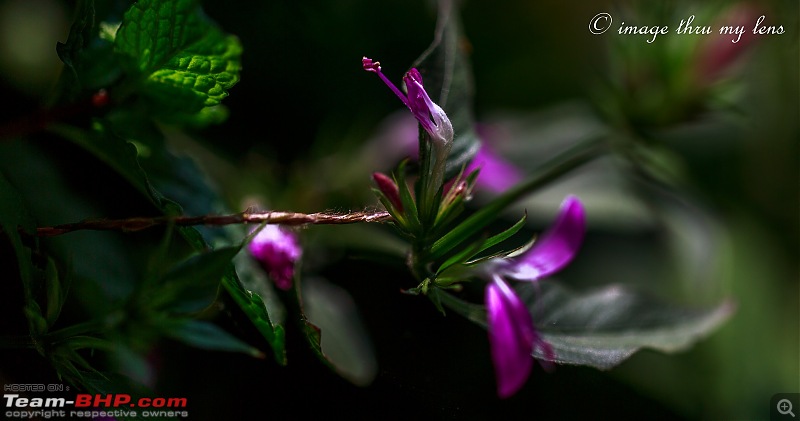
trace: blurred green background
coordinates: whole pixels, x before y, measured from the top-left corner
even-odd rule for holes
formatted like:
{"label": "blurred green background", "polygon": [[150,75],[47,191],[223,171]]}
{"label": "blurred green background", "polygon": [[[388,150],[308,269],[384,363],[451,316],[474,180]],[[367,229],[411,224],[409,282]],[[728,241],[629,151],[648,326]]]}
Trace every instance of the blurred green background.
{"label": "blurred green background", "polygon": [[[648,44],[649,36],[615,34],[618,23],[677,26],[681,18],[694,14],[711,26],[733,2],[642,2],[464,1],[462,17],[474,72],[476,120],[495,123],[533,121],[564,131],[573,127],[559,107],[571,103],[614,131],[651,142],[671,179],[699,212],[647,228],[624,229],[625,221],[596,217],[581,258],[563,275],[566,283],[636,282],[685,276],[673,285],[653,285],[653,289],[699,302],[732,297],[738,310],[723,327],[687,352],[668,356],[644,350],[610,372],[561,365],[551,374],[536,368],[526,388],[508,401],[497,400],[485,332],[454,314],[443,317],[425,300],[398,293],[414,284],[402,268],[339,256],[321,274],[351,293],[374,345],[380,371],[370,387],[356,387],[335,375],[314,357],[297,331],[288,331],[289,366],[280,368],[272,360],[194,350],[167,342],[158,357],[158,394],[188,396],[193,419],[213,419],[310,412],[319,417],[356,415],[394,418],[414,414],[445,418],[632,419],[767,419],[772,394],[800,391],[800,292],[798,288],[798,170],[800,122],[798,3],[793,0],[748,2],[755,17],[765,14],[767,24],[784,26],[785,34],[756,37],[712,88],[694,87],[685,103],[670,96],[650,108],[639,101],[651,89],[675,92],[671,76],[697,64],[700,38],[669,33]],[[270,193],[271,204],[299,211],[358,208],[376,203],[369,193],[369,173],[386,167],[371,167],[369,155],[350,170],[339,165],[362,150],[382,119],[402,106],[376,79],[360,70],[362,55],[380,60],[387,75],[395,82],[432,39],[435,11],[427,2],[346,0],[337,2],[204,2],[205,12],[244,44],[242,79],[225,101],[231,113],[226,123],[193,134],[207,154],[199,157],[235,209],[249,193]],[[5,0],[0,3],[0,85],[4,98],[3,127],[36,111],[52,89],[60,69],[55,43],[66,40],[74,2],[51,0]],[[70,146],[52,145],[49,158],[59,162],[67,180],[102,204],[104,195],[91,186],[103,169]],[[0,373],[3,382],[32,383],[55,375],[38,356],[4,351]],[[258,336],[235,312],[219,320],[222,325],[258,344]],[[600,11],[614,15],[612,30],[599,36],[587,32],[588,21]],[[110,216],[136,216],[137,205],[117,190]],[[153,238],[119,235],[117,240],[132,250]],[[641,77],[639,82],[623,81],[630,97],[612,89],[622,75]],[[529,135],[504,150],[516,151],[541,140]],[[252,178],[234,179],[227,167],[247,167]],[[683,260],[663,260],[671,246],[683,247]],[[663,120],[654,114],[669,107],[680,110],[679,117]],[[60,187],[49,179],[41,178],[43,196]],[[17,288],[3,288],[3,299],[12,300]],[[109,2],[108,8],[124,10],[126,2]],[[641,106],[637,119],[623,119]],[[516,165],[531,167],[518,154]],[[678,266],[691,259],[689,270]]]}

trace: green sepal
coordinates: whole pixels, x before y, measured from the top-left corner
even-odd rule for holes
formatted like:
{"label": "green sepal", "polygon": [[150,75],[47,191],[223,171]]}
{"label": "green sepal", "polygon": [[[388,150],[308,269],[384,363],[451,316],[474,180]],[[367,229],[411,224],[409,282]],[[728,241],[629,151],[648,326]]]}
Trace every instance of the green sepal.
{"label": "green sepal", "polygon": [[417,205],[408,186],[406,179],[406,166],[409,161],[405,160],[400,163],[400,164],[394,174],[394,178],[398,188],[401,201],[405,211],[405,215],[408,219],[408,228],[411,233],[419,233],[421,229],[421,225]]}
{"label": "green sepal", "polygon": [[456,227],[436,241],[432,246],[426,258],[430,260],[435,260],[442,257],[454,248],[484,228],[490,223],[507,207],[522,197],[537,189],[542,187],[561,176],[595,158],[600,149],[592,145],[580,145],[561,154],[544,166],[540,168],[526,180],[499,196],[463,221]]}
{"label": "green sepal", "polygon": [[441,292],[440,293],[441,289],[435,286],[428,289],[428,293],[426,294],[439,312],[444,316],[447,316],[441,300],[440,294],[445,294]]}

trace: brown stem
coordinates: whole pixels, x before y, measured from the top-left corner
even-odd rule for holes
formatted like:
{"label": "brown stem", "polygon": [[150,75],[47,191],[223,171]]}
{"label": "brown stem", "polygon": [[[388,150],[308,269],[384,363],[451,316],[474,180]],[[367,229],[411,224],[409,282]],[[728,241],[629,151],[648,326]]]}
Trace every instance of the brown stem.
{"label": "brown stem", "polygon": [[271,211],[269,212],[244,212],[235,214],[225,215],[141,217],[122,219],[88,219],[80,222],[46,227],[37,227],[36,235],[42,237],[56,236],[79,230],[90,230],[131,232],[138,231],[156,226],[172,224],[179,226],[191,226],[202,225],[219,226],[237,224],[257,224],[264,223],[296,226],[309,225],[324,225],[349,224],[363,222],[388,222],[393,219],[386,211],[372,212],[354,212],[345,214],[327,213],[323,212],[307,214],[292,212]]}

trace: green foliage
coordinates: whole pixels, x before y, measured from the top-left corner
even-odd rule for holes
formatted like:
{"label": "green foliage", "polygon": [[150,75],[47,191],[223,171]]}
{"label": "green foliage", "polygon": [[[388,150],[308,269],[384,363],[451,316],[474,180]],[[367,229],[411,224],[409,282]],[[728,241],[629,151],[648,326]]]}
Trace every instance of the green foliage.
{"label": "green foliage", "polygon": [[[68,39],[56,49],[66,68],[59,85],[58,102],[76,101],[105,87],[114,107],[103,117],[94,118],[90,127],[62,124],[51,126],[51,131],[94,156],[138,191],[143,199],[164,215],[180,215],[187,211],[202,214],[226,210],[215,191],[207,185],[207,178],[191,159],[172,155],[153,119],[196,126],[223,121],[226,114],[220,102],[239,78],[241,46],[236,37],[223,32],[205,16],[196,1],[136,1],[124,15],[120,25],[108,23],[96,24],[94,2],[81,1]],[[176,226],[175,230],[195,254],[174,265],[169,249],[171,230],[149,269],[131,289],[119,289],[114,301],[98,306],[97,319],[52,331],[68,297],[70,275],[60,276],[56,261],[48,256],[42,269],[31,263],[32,249],[22,245],[20,233],[32,233],[36,224],[23,205],[23,199],[5,178],[0,176],[0,227],[14,247],[26,293],[25,310],[34,346],[65,379],[90,391],[107,377],[76,351],[85,348],[106,350],[122,361],[142,361],[134,354],[146,351],[159,336],[167,336],[204,349],[243,352],[260,358],[264,354],[208,322],[194,320],[197,314],[209,308],[222,285],[271,345],[277,361],[285,364],[283,327],[272,318],[262,297],[268,282],[248,276],[248,288],[240,281],[233,261],[242,246],[239,239],[215,231]],[[115,282],[114,278],[97,277],[95,269],[83,273],[82,264],[72,268],[78,272],[82,292],[88,279],[100,286]],[[61,238],[53,244],[63,244],[69,250],[95,246]],[[118,263],[126,260],[117,250],[105,249],[110,259]],[[4,168],[14,168],[9,154]],[[50,251],[61,257],[60,246]],[[242,266],[245,274],[253,269]]]}
{"label": "green foliage", "polygon": [[217,121],[218,117],[213,112],[203,111],[207,107],[219,106],[221,100],[228,95],[227,90],[238,82],[242,49],[237,37],[226,34],[204,16],[196,0],[142,0],[134,4],[125,15],[114,40],[114,50],[120,57],[129,78],[141,84],[138,92],[147,98],[155,108],[158,116],[171,121],[205,123]]}

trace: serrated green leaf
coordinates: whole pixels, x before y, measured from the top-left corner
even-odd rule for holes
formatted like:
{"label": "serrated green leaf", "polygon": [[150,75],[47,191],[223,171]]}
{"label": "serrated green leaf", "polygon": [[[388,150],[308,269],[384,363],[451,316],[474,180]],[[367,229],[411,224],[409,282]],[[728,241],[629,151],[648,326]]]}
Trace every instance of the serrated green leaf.
{"label": "serrated green leaf", "polygon": [[[545,340],[552,345],[558,363],[587,365],[601,369],[608,369],[620,363],[642,348],[648,348],[668,353],[682,350],[711,333],[733,314],[734,306],[729,300],[709,308],[692,308],[666,302],[620,285],[612,285],[585,292],[575,292],[555,282],[541,282],[539,292],[536,286],[525,282],[517,288],[520,297],[528,306],[534,318],[535,324]],[[533,355],[544,359],[545,355]]]}
{"label": "serrated green leaf", "polygon": [[227,94],[227,90],[238,82],[242,47],[237,37],[226,34],[204,16],[198,2],[194,0],[140,0],[127,11],[115,38],[115,52],[123,58],[124,65],[136,83],[142,83],[137,89],[153,102],[160,119],[187,121],[195,125],[219,122],[222,115],[217,110],[201,112],[206,107],[217,106]]}
{"label": "serrated green leaf", "polygon": [[457,2],[438,2],[440,4],[434,41],[413,64],[421,72],[426,90],[434,101],[446,112],[456,135],[447,161],[445,180],[455,176],[469,163],[480,148],[480,142],[474,130],[474,122],[472,110],[472,98],[473,84],[470,66],[463,50],[465,44],[458,14]]}
{"label": "serrated green leaf", "polygon": [[130,70],[134,70],[144,74],[148,74],[158,69],[168,62],[177,54],[202,37],[203,23],[199,14],[199,3],[195,0],[139,0],[133,4],[124,15],[123,20],[115,38],[115,51],[126,57],[125,66]]}
{"label": "serrated green leaf", "polygon": [[162,67],[150,74],[145,84],[146,93],[160,102],[165,108],[178,109],[189,104],[195,105],[197,109],[219,105],[221,100],[227,96],[227,90],[238,82],[240,66],[239,59],[243,49],[235,36],[226,36],[216,28],[211,28],[201,39],[176,55]]}
{"label": "serrated green leaf", "polygon": [[209,322],[194,320],[181,320],[181,321],[170,323],[164,326],[163,333],[167,336],[180,341],[188,345],[209,350],[235,352],[244,353],[257,358],[264,358],[263,353],[232,335],[216,325]]}

